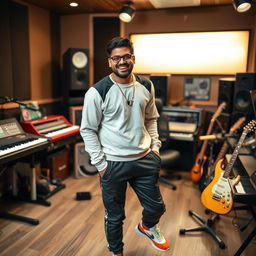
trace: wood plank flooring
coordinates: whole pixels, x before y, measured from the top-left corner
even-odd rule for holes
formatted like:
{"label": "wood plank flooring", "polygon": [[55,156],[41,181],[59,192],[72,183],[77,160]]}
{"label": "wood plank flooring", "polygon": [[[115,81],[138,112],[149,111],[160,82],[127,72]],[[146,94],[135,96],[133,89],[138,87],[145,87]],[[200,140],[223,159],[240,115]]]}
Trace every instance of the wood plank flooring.
{"label": "wood plank flooring", "polygon": [[[47,200],[52,203],[50,207],[21,202],[8,203],[2,204],[1,208],[17,214],[40,219],[40,224],[36,226],[15,221],[0,219],[0,256],[7,256],[112,256],[106,246],[103,221],[104,215],[98,176],[76,179],[71,176],[64,181],[66,188],[60,191]],[[179,235],[179,229],[184,228],[193,228],[198,226],[197,222],[188,215],[188,210],[194,210],[205,218],[210,217],[204,213],[204,208],[200,202],[200,193],[196,185],[192,184],[188,177],[188,173],[182,173],[182,179],[174,182],[177,186],[177,190],[173,191],[167,186],[161,184],[161,189],[167,210],[160,222],[161,229],[171,244],[171,250],[165,253],[156,251],[145,238],[137,236],[134,232],[134,228],[141,218],[142,209],[132,189],[128,187],[126,207],[126,219],[124,225],[125,256],[158,256],[162,255],[175,256],[230,256],[234,254],[242,242],[255,224],[251,222],[249,226],[244,232],[240,231],[238,226],[242,226],[250,220],[251,216],[247,211],[237,211],[221,217],[214,225],[214,229],[224,241],[227,247],[226,249],[220,249],[216,242],[208,234],[200,232]],[[75,194],[80,191],[89,191],[92,196],[92,200],[79,201],[75,200]],[[242,255],[247,256],[255,255],[256,243],[254,239]]]}

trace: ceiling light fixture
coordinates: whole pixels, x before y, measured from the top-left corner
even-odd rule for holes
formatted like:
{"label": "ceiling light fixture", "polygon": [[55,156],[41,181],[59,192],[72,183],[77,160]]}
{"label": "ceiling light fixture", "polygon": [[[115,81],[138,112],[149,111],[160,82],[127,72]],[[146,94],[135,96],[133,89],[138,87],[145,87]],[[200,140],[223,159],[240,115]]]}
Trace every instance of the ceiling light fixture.
{"label": "ceiling light fixture", "polygon": [[251,8],[251,4],[252,0],[233,0],[233,5],[235,9],[239,12],[245,12]]}
{"label": "ceiling light fixture", "polygon": [[75,2],[71,2],[70,5],[72,7],[77,7],[78,5],[79,4]]}
{"label": "ceiling light fixture", "polygon": [[119,13],[119,19],[124,22],[130,22],[133,18],[135,14],[135,10],[132,5],[133,5],[133,2],[129,1],[127,3],[126,1],[120,10]]}

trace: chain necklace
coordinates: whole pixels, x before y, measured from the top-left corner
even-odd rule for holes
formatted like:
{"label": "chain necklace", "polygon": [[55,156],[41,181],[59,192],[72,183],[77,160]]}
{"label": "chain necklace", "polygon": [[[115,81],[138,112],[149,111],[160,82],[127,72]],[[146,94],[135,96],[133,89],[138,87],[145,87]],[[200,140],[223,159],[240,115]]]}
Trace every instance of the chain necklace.
{"label": "chain necklace", "polygon": [[115,81],[114,81],[118,87],[126,101],[128,106],[132,107],[134,102],[135,88],[134,81],[132,85],[133,86],[133,90],[132,97],[131,99],[127,99],[119,84]]}

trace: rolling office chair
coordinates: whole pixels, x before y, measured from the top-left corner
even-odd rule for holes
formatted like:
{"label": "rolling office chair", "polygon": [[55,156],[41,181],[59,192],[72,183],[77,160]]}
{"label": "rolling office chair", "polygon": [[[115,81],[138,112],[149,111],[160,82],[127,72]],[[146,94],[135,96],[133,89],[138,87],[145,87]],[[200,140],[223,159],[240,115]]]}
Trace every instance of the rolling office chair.
{"label": "rolling office chair", "polygon": [[168,180],[173,178],[177,179],[181,179],[181,175],[175,174],[171,172],[170,171],[170,165],[176,162],[180,157],[180,152],[176,150],[172,149],[169,148],[169,141],[170,143],[169,134],[169,129],[168,122],[167,118],[161,115],[163,104],[162,99],[156,97],[155,101],[158,112],[160,116],[158,120],[158,127],[159,139],[160,139],[162,143],[162,147],[160,148],[161,166],[166,172],[165,176],[160,174],[159,181],[169,186],[174,190],[176,190],[176,185],[172,183]]}

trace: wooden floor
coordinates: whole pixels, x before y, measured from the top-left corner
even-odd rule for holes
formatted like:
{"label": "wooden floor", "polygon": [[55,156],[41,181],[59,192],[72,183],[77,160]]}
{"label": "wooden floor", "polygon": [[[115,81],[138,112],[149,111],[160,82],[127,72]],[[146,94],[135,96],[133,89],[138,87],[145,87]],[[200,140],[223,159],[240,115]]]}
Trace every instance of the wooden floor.
{"label": "wooden floor", "polygon": [[[19,202],[8,205],[0,206],[17,214],[40,219],[40,224],[35,226],[16,221],[0,219],[0,256],[35,256],[39,255],[48,256],[108,256],[112,255],[106,247],[106,243],[103,224],[104,212],[102,204],[100,187],[97,176],[80,179],[75,179],[71,177],[65,180],[66,188],[60,191],[47,200],[51,202],[51,207]],[[229,215],[223,216],[216,222],[214,228],[217,233],[224,241],[227,247],[223,251],[208,234],[200,232],[183,235],[179,235],[179,229],[196,227],[199,225],[188,214],[189,209],[194,210],[205,218],[204,208],[200,202],[200,193],[196,186],[189,181],[187,173],[182,173],[183,179],[174,182],[177,186],[177,190],[173,191],[164,185],[160,186],[167,210],[160,223],[161,229],[171,244],[171,250],[165,253],[156,251],[145,238],[137,236],[134,232],[134,228],[141,218],[141,207],[133,191],[129,187],[127,191],[126,216],[124,227],[125,256],[157,256],[161,255],[180,256],[230,256],[234,254],[255,223],[252,222],[244,232],[239,231],[239,227],[247,223],[251,217],[246,211],[236,212],[232,211]],[[75,194],[80,191],[90,191],[93,199],[85,201],[75,201]],[[249,256],[255,255],[256,243],[254,239],[242,255]]]}

